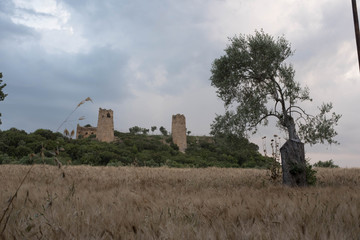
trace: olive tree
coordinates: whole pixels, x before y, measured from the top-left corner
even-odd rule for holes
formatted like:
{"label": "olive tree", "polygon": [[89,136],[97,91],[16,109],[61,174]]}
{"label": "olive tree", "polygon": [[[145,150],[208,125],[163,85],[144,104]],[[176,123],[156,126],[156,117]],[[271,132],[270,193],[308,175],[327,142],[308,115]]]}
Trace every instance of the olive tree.
{"label": "olive tree", "polygon": [[[324,143],[338,143],[333,139],[337,134],[334,128],[341,116],[335,113],[331,113],[333,103],[325,103],[320,106],[318,115],[310,115],[298,104],[305,101],[311,101],[308,87],[301,87],[299,82],[294,80],[295,72],[293,66],[285,61],[294,54],[290,44],[284,37],[275,38],[261,31],[255,31],[255,35],[241,35],[229,38],[230,44],[226,47],[224,55],[213,61],[211,72],[211,85],[217,88],[217,94],[224,102],[226,110],[224,115],[217,115],[211,127],[213,135],[219,134],[235,134],[248,137],[248,133],[256,133],[258,125],[267,125],[269,117],[275,117],[278,126],[288,132],[288,140],[281,149],[283,176],[283,183],[290,185],[306,185],[304,148],[301,140],[309,144]],[[289,180],[287,175],[291,175]]]}
{"label": "olive tree", "polygon": [[[3,88],[7,85],[5,84],[1,84],[3,82],[2,78],[3,76],[1,72],[0,71],[0,101],[3,101],[7,95],[7,93],[6,95],[3,91]],[[0,118],[0,124],[2,123]],[[1,114],[0,112],[0,116],[1,118]]]}

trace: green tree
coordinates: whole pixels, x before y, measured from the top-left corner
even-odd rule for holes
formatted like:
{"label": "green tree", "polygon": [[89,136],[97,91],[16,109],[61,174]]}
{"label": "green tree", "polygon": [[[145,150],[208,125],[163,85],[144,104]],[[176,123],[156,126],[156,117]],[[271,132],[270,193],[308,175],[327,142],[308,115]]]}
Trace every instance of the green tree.
{"label": "green tree", "polygon": [[148,135],[147,134],[149,131],[149,129],[143,128],[141,130],[144,135]]}
{"label": "green tree", "polygon": [[324,161],[319,161],[313,165],[314,167],[329,168],[339,168],[339,166],[334,164],[333,160],[332,159],[327,161],[322,162]]}
{"label": "green tree", "polygon": [[169,135],[168,134],[168,132],[162,125],[159,129],[160,132],[165,136]]}
{"label": "green tree", "polygon": [[156,126],[152,126],[151,129],[152,133],[158,128]]}
{"label": "green tree", "polygon": [[[319,114],[315,116],[308,114],[298,103],[311,100],[308,87],[301,87],[299,82],[294,80],[295,70],[291,64],[287,64],[285,60],[293,54],[290,43],[283,37],[274,38],[262,31],[255,31],[255,35],[240,35],[229,39],[231,43],[225,50],[225,55],[213,61],[211,72],[210,82],[217,90],[218,97],[223,100],[226,108],[225,115],[217,115],[211,127],[213,135],[220,134],[235,134],[247,137],[249,132],[256,133],[258,125],[267,125],[269,116],[276,118],[278,126],[287,131],[289,140],[285,145],[301,143],[300,138],[309,144],[322,143],[338,143],[333,139],[337,134],[334,128],[342,115],[331,113],[332,103],[322,104]],[[296,173],[304,172],[305,158],[301,152],[304,145],[300,145],[292,156],[300,156],[301,160],[292,158],[282,159],[284,176],[290,170],[283,167],[290,164],[290,168],[302,169]],[[302,185],[303,181],[296,180],[296,185]],[[288,184],[285,178],[283,183]],[[295,130],[297,124],[299,131]],[[294,166],[300,164],[301,166]]]}
{"label": "green tree", "polygon": [[[3,82],[2,78],[3,76],[1,72],[0,71],[0,101],[3,101],[7,95],[7,93],[6,95],[3,91],[3,88],[7,85],[5,84],[1,84]],[[0,118],[0,124],[2,123]],[[0,112],[0,116],[1,118],[1,114]]]}
{"label": "green tree", "polygon": [[142,131],[142,127],[141,129],[139,126],[135,126],[131,128],[129,128],[129,132],[132,134],[136,134]]}

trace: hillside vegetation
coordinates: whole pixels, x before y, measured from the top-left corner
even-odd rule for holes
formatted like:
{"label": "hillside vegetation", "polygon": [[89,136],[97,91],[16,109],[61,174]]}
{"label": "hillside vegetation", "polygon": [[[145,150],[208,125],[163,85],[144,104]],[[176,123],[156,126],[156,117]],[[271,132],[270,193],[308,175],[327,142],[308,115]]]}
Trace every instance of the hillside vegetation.
{"label": "hillside vegetation", "polygon": [[22,130],[13,128],[6,131],[0,131],[0,164],[29,164],[38,163],[75,165],[84,164],[102,166],[146,166],[157,167],[161,166],[178,167],[250,167],[265,168],[269,166],[271,159],[262,156],[258,151],[258,146],[250,142],[246,139],[233,136],[213,138],[209,137],[202,137],[188,136],[188,148],[185,154],[179,152],[177,146],[172,143],[171,136],[124,133],[115,131],[116,141],[112,143],[98,142],[93,135],[89,138],[76,140],[68,138],[60,133],[54,133],[49,130],[39,129],[34,132],[29,134]]}
{"label": "hillside vegetation", "polygon": [[0,209],[4,209],[0,214],[0,239],[281,239],[358,239],[360,232],[360,169],[318,169],[317,175],[318,179],[316,186],[304,188],[290,188],[269,180],[268,171],[256,169],[214,168],[183,169],[175,168],[66,166],[60,168],[47,165],[0,165]]}

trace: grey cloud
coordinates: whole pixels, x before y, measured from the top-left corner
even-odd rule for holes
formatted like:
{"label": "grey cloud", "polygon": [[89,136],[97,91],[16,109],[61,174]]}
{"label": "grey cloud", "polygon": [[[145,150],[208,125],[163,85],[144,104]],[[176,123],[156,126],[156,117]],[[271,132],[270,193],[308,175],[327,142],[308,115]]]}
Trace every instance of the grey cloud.
{"label": "grey cloud", "polygon": [[[67,3],[73,10],[72,19],[75,21],[81,21],[85,25],[83,35],[85,38],[90,39],[100,45],[108,45],[116,49],[120,49],[128,54],[128,56],[142,61],[141,70],[147,77],[151,77],[151,72],[159,65],[164,66],[167,71],[170,72],[171,83],[166,84],[158,89],[161,93],[168,94],[178,93],[186,90],[187,86],[194,81],[208,81],[208,73],[211,63],[208,59],[213,51],[213,46],[207,40],[205,30],[200,23],[204,20],[203,8],[199,7],[200,3],[187,2],[180,4],[176,2],[160,1],[145,2],[133,1],[126,3],[119,1],[97,3],[95,8],[95,1],[78,2],[68,1]],[[208,67],[204,76],[204,70],[197,71],[193,66],[198,66],[205,63]],[[134,76],[127,75],[130,81]],[[138,88],[146,88],[145,84]],[[194,57],[194,51],[198,52]]]}
{"label": "grey cloud", "polygon": [[[44,127],[49,124],[40,125],[43,122],[37,119],[48,119],[48,121],[53,123],[61,119],[81,100],[89,96],[95,100],[98,104],[108,101],[121,101],[130,95],[127,89],[126,79],[123,77],[122,72],[127,60],[126,55],[117,50],[106,48],[97,48],[90,52],[77,55],[68,54],[62,55],[55,55],[49,54],[42,50],[39,46],[31,49],[23,49],[17,50],[15,46],[7,48],[0,47],[0,52],[2,52],[2,59],[6,59],[1,66],[1,70],[4,74],[4,81],[8,86],[4,89],[9,95],[2,109],[3,116],[5,116],[2,127],[19,126],[25,129],[29,129]],[[27,118],[24,124],[24,118],[16,118],[16,120],[6,121],[10,118],[21,114]]]}
{"label": "grey cloud", "polygon": [[[311,58],[325,53],[332,54],[341,42],[353,36],[353,28],[351,3],[345,4],[341,1],[332,4],[328,4],[322,9],[318,9],[321,21],[317,23],[308,22],[307,24],[320,24],[318,31],[311,32],[309,36],[304,36],[299,39],[293,39],[292,44],[296,50],[294,58],[302,64]],[[307,20],[300,17],[296,21],[300,24],[307,21]]]}
{"label": "grey cloud", "polygon": [[10,15],[12,12],[11,4],[6,1],[1,3],[0,4],[0,23],[1,35],[0,42],[4,43],[16,41],[23,42],[26,38],[30,38],[35,39],[39,37],[37,33],[33,30],[27,27],[13,23],[10,17]]}

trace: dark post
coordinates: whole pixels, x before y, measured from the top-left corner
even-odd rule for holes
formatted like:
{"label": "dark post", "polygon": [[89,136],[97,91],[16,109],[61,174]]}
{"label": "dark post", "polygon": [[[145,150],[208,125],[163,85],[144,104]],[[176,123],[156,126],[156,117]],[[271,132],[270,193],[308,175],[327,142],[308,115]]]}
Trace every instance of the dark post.
{"label": "dark post", "polygon": [[302,142],[293,140],[289,140],[280,148],[283,176],[283,184],[293,187],[298,186],[307,186],[306,171],[306,165],[304,145]]}
{"label": "dark post", "polygon": [[359,70],[360,72],[360,36],[359,25],[357,9],[356,0],[352,0],[353,17],[354,21],[355,34],[356,40],[357,50],[358,56]]}

